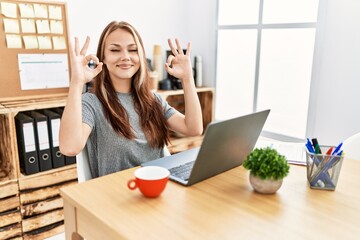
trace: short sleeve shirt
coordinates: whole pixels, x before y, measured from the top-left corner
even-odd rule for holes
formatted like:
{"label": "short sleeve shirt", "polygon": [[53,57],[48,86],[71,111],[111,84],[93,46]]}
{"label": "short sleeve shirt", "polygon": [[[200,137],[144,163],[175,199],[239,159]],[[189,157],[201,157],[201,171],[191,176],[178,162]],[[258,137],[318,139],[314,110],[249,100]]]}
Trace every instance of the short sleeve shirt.
{"label": "short sleeve shirt", "polygon": [[[163,148],[154,148],[149,145],[140,125],[139,116],[136,112],[134,106],[134,102],[131,93],[117,93],[121,104],[127,112],[130,124],[135,134],[135,139],[131,140],[117,134],[113,129],[111,125],[105,118],[102,105],[96,95],[92,93],[84,93],[82,97],[82,121],[90,126],[92,130],[86,144],[92,177],[98,177],[133,167],[138,166],[142,163],[159,158],[164,156],[164,152]],[[165,119],[168,119],[177,111],[156,93],[154,93],[155,98],[158,99],[163,107]]]}

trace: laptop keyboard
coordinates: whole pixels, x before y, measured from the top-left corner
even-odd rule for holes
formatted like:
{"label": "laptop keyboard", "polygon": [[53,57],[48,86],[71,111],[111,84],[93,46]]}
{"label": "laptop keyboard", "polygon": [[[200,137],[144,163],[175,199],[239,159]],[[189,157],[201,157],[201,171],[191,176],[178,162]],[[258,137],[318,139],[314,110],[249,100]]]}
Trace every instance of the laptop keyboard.
{"label": "laptop keyboard", "polygon": [[171,174],[172,175],[184,180],[188,180],[192,169],[195,162],[196,161],[192,161],[185,164],[180,165],[169,169],[169,170]]}

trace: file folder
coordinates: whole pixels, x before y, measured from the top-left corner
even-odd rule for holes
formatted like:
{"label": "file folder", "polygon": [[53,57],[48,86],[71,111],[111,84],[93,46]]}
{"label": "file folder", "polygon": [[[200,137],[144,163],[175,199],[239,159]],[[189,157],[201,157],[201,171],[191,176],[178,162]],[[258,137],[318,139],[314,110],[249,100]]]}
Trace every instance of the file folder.
{"label": "file folder", "polygon": [[34,119],[35,140],[36,146],[38,153],[39,165],[40,171],[44,171],[49,170],[53,168],[52,165],[51,153],[48,128],[47,119],[47,117],[39,112],[35,111],[30,111],[25,113],[27,114]]}
{"label": "file folder", "polygon": [[17,138],[18,149],[20,165],[21,171],[26,175],[33,174],[39,172],[39,168],[38,155],[36,148],[35,138],[34,125],[34,119],[21,112],[19,112],[15,117],[16,132]]}
{"label": "file folder", "polygon": [[[76,156],[68,156],[64,155],[65,157],[65,164],[68,165],[76,163]],[[64,110],[64,109],[60,107],[56,108],[53,110],[56,111],[59,115],[60,113],[60,116],[61,118]]]}
{"label": "file folder", "polygon": [[65,166],[65,159],[64,155],[60,152],[59,147],[59,137],[60,119],[60,115],[57,113],[53,111],[46,109],[42,110],[40,112],[47,116],[48,124],[48,128],[50,144],[53,168],[58,168],[64,166]]}

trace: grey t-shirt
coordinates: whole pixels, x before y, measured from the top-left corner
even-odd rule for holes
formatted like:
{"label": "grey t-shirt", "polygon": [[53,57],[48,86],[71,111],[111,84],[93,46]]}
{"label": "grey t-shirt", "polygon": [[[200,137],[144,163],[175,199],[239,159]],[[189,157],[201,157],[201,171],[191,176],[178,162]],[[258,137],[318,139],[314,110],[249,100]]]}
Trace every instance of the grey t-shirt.
{"label": "grey t-shirt", "polygon": [[[113,129],[111,125],[106,119],[104,115],[102,106],[96,95],[91,93],[84,93],[82,97],[82,114],[83,122],[89,125],[92,129],[86,145],[88,152],[90,166],[92,177],[98,177],[137,166],[144,162],[156,159],[164,156],[164,152],[163,148],[153,148],[149,146],[139,122],[139,117],[134,108],[134,103],[131,93],[118,93],[118,97],[122,106],[126,109],[132,129],[135,133],[135,140],[130,140],[117,134]],[[155,92],[154,95],[161,103],[164,109],[164,115],[167,120],[177,111],[172,107]]]}

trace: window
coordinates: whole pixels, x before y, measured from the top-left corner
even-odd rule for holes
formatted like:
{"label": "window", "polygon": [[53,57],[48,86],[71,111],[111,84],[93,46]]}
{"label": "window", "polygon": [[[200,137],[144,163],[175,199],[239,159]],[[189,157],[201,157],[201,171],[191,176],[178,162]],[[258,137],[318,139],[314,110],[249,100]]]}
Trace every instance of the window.
{"label": "window", "polygon": [[216,101],[215,118],[221,120],[269,108],[271,112],[263,131],[304,140],[306,132],[312,65],[315,41],[318,1],[314,0],[218,0],[218,24],[216,94]]}

